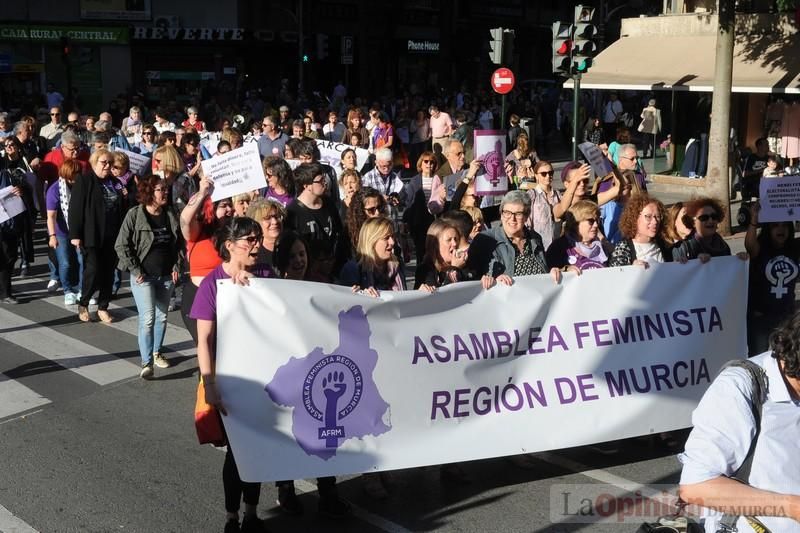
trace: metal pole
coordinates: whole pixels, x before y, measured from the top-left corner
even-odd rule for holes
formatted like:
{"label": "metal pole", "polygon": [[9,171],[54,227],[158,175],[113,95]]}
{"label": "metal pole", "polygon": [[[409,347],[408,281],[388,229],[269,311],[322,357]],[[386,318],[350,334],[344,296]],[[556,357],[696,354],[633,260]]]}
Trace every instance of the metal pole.
{"label": "metal pole", "polygon": [[303,91],[304,79],[304,64],[303,60],[304,50],[303,14],[303,0],[298,0],[297,7],[298,40],[298,96]]}
{"label": "metal pole", "polygon": [[504,130],[505,126],[505,120],[506,112],[505,114],[506,106],[506,96],[504,93],[501,97],[501,114],[499,124],[500,124],[499,128],[500,130]]}
{"label": "metal pole", "polygon": [[580,87],[581,73],[576,73],[573,77],[574,82],[573,97],[573,119],[572,152],[572,159],[573,161],[577,160],[579,137],[579,117]]}

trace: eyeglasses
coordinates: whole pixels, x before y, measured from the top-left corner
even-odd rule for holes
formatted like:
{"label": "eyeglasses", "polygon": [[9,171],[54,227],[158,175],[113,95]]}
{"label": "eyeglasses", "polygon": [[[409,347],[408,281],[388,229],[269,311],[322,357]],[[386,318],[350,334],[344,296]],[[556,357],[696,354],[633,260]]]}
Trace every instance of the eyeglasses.
{"label": "eyeglasses", "polygon": [[[551,171],[538,172],[538,175],[542,176],[546,176],[553,177],[554,175],[554,171],[551,170]],[[525,168],[524,166],[523,168]]]}
{"label": "eyeglasses", "polygon": [[266,216],[263,221],[270,222],[274,221],[277,222],[282,222],[283,218],[282,216],[275,214],[271,214],[273,215]]}
{"label": "eyeglasses", "polygon": [[695,218],[700,221],[702,222],[706,222],[710,220],[717,222],[721,221],[721,217],[715,213],[711,213],[713,214],[703,214],[696,217]]}
{"label": "eyeglasses", "polygon": [[78,147],[72,147],[64,145],[62,145],[62,149],[65,151],[69,152],[74,153],[78,152]]}
{"label": "eyeglasses", "polygon": [[236,239],[238,241],[246,241],[248,245],[252,247],[253,246],[258,243],[262,243],[263,239],[264,238],[251,235],[251,236],[244,237]]}
{"label": "eyeglasses", "polygon": [[16,145],[13,143],[4,143],[3,145],[6,149],[11,148],[16,148]]}
{"label": "eyeglasses", "polygon": [[621,158],[633,161],[639,159],[638,155],[636,156],[631,157],[625,156],[620,156]]}
{"label": "eyeglasses", "polygon": [[116,170],[121,170],[125,167],[123,167],[119,165],[113,165],[112,168]]}
{"label": "eyeglasses", "polygon": [[589,226],[592,226],[596,224],[599,224],[599,222],[597,218],[589,218],[582,220],[589,224]]}
{"label": "eyeglasses", "polygon": [[654,220],[659,223],[662,219],[661,215],[657,215],[642,213],[641,216],[649,223],[650,221]]}
{"label": "eyeglasses", "polygon": [[97,163],[103,167],[108,166],[111,164],[110,161],[106,160],[98,160]]}
{"label": "eyeglasses", "polygon": [[526,212],[524,211],[515,212],[507,210],[503,210],[501,213],[501,216],[506,219],[512,219],[521,220],[526,217]]}

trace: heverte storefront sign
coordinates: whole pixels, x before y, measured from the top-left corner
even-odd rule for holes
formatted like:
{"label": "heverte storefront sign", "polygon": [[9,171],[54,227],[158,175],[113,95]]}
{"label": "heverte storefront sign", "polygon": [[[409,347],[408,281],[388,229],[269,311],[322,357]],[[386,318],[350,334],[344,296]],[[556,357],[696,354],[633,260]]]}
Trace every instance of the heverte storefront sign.
{"label": "heverte storefront sign", "polygon": [[17,25],[3,25],[0,29],[0,40],[50,42],[59,41],[65,37],[74,42],[80,42],[102,44],[129,44],[129,29],[125,27],[84,27]]}

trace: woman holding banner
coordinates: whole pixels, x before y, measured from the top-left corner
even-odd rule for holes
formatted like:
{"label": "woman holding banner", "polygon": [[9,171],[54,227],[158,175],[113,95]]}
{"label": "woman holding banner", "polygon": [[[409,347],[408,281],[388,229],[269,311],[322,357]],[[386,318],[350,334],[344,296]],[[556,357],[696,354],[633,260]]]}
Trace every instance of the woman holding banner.
{"label": "woman holding banner", "polygon": [[458,248],[462,241],[462,234],[457,226],[441,219],[437,219],[428,227],[424,257],[417,267],[415,274],[415,282],[414,289],[431,293],[442,286],[461,281],[467,281],[470,277],[462,268],[467,255],[468,247]]}
{"label": "woman holding banner", "polygon": [[621,215],[618,225],[622,238],[615,247],[609,262],[611,267],[634,265],[648,268],[651,263],[672,262],[671,248],[667,241],[666,223],[667,219],[666,210],[662,202],[645,194],[631,198],[626,205]]}
{"label": "woman holding banner", "polygon": [[526,191],[515,190],[507,192],[500,204],[501,225],[487,230],[476,236],[469,248],[469,263],[478,273],[483,275],[482,280],[484,287],[488,288],[498,282],[508,285],[513,285],[512,277],[550,273],[556,283],[560,282],[561,270],[546,260],[541,238],[536,232],[526,227],[525,223],[531,215],[531,199]]}
{"label": "woman holding banner", "polygon": [[580,275],[582,271],[590,269],[603,268],[607,266],[612,250],[610,243],[600,239],[599,226],[601,222],[599,209],[596,203],[586,200],[580,200],[569,208],[564,218],[563,235],[552,243],[546,253],[547,263],[554,267],[562,268],[566,271],[572,271]]}
{"label": "woman holding banner", "polygon": [[[232,218],[220,227],[215,234],[215,248],[221,263],[208,274],[200,285],[191,307],[190,317],[197,321],[197,347],[198,365],[205,392],[205,400],[223,415],[228,415],[217,387],[215,375],[217,302],[217,280],[231,279],[235,284],[248,285],[250,277],[272,277],[272,271],[266,266],[256,267],[258,252],[263,236],[261,226],[255,221],[246,217]],[[228,445],[222,474],[227,516],[225,531],[239,531],[239,517],[240,499],[244,500],[245,510],[240,531],[265,531],[264,523],[257,515],[261,484],[241,481],[231,447]]]}
{"label": "woman holding banner", "polygon": [[351,286],[354,292],[362,291],[371,296],[377,297],[380,291],[400,291],[405,290],[405,277],[401,264],[394,254],[395,238],[392,221],[385,217],[380,217],[367,220],[361,228],[356,251],[357,258],[345,264],[339,276],[339,281],[341,285]]}

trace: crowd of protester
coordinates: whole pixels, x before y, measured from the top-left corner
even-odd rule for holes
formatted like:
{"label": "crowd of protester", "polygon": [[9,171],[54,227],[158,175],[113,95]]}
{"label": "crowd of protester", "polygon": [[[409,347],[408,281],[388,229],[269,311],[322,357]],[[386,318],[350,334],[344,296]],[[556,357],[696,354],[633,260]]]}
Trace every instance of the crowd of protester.
{"label": "crowd of protester", "polygon": [[[509,147],[505,168],[510,190],[497,203],[476,193],[475,181],[483,163],[474,158],[464,110],[422,106],[402,133],[382,106],[329,106],[324,125],[317,124],[315,111],[263,106],[263,117],[249,121],[219,120],[221,135],[213,154],[202,141],[210,126],[193,106],[182,117],[167,109],[146,110],[133,105],[126,116],[72,116],[62,123],[60,107],[50,109],[50,122],[40,126],[31,116],[22,117],[3,138],[0,184],[22,198],[28,210],[0,225],[0,304],[16,304],[11,281],[19,258],[23,277],[32,261],[36,217],[46,218],[50,291],[63,290],[64,301],[84,323],[94,320],[89,306],[97,304],[96,317],[105,324],[116,320],[108,306],[124,280],[129,282],[138,312],[138,337],[143,379],[153,378],[155,368],[171,366],[162,351],[168,312],[179,306],[185,324],[198,346],[198,362],[208,401],[225,414],[225,403],[215,384],[216,280],[228,278],[245,285],[252,276],[341,284],[374,298],[384,291],[421,290],[429,293],[450,284],[478,280],[487,291],[498,283],[511,286],[518,276],[547,274],[558,284],[565,273],[580,275],[586,270],[633,265],[643,268],[665,262],[707,261],[732,252],[717,230],[726,212],[714,198],[700,198],[668,208],[648,193],[637,148],[623,130],[607,145],[599,118],[586,133],[608,156],[608,175],[594,177],[589,165],[571,161],[561,173],[564,191],[554,188],[554,166],[535,151],[536,135],[520,128],[517,114],[508,117]],[[749,314],[760,326],[748,328],[752,353],[764,351],[769,330],[794,310],[794,283],[778,298],[770,292],[764,265],[781,254],[799,260],[792,223],[758,224],[758,206],[754,203],[745,243],[751,262]],[[242,147],[245,142],[256,142],[262,157],[266,187],[212,202],[213,176],[206,176],[199,162]],[[222,473],[230,531],[238,531],[240,498],[244,497],[245,513],[240,531],[259,531],[257,484],[241,482],[229,447]],[[371,161],[359,169],[354,149],[343,150],[340,165],[322,164],[316,138],[369,149]],[[320,511],[334,517],[347,516],[351,507],[337,495],[335,478],[320,478]],[[294,515],[303,511],[291,481],[278,482],[280,507]],[[387,494],[381,476],[367,476],[364,487],[376,498]],[[146,171],[135,173],[124,150],[152,158]],[[462,484],[470,477],[456,464],[442,469],[443,478]]]}

